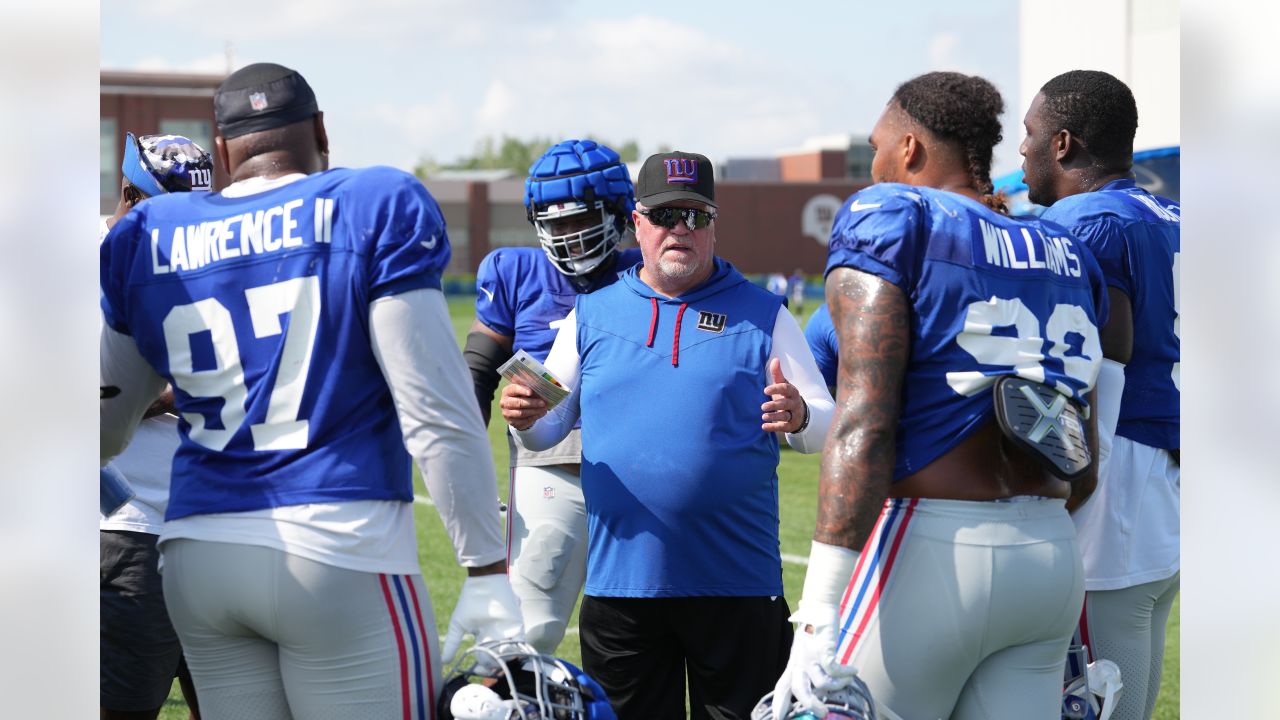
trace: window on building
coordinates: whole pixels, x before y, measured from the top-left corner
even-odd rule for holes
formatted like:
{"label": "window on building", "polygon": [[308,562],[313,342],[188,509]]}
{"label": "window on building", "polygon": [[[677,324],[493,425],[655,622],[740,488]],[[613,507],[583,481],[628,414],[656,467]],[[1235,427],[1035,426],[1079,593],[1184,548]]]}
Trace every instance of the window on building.
{"label": "window on building", "polygon": [[116,118],[100,118],[100,195],[105,198],[114,198],[119,192],[119,179],[121,159],[120,154],[122,147],[123,139],[118,131]]}
{"label": "window on building", "polygon": [[213,153],[212,131],[210,122],[206,120],[184,119],[160,119],[160,134],[184,136],[192,140],[209,153]]}
{"label": "window on building", "polygon": [[871,162],[875,154],[873,149],[867,143],[854,143],[848,150],[847,157],[848,177],[857,180],[871,180]]}

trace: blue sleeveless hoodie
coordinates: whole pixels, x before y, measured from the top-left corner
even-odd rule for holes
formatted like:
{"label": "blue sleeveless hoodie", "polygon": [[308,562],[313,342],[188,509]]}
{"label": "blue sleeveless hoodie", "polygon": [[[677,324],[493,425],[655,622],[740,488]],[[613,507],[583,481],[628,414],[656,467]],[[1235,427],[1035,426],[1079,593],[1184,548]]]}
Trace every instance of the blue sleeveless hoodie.
{"label": "blue sleeveless hoodie", "polygon": [[717,258],[711,278],[680,297],[665,298],[640,281],[637,265],[627,270],[617,283],[576,300],[577,348],[581,359],[582,481],[589,521],[588,595],[610,597],[773,596],[782,594],[777,485],[778,440],[761,429],[760,413],[774,326],[782,298],[753,285],[728,263]]}

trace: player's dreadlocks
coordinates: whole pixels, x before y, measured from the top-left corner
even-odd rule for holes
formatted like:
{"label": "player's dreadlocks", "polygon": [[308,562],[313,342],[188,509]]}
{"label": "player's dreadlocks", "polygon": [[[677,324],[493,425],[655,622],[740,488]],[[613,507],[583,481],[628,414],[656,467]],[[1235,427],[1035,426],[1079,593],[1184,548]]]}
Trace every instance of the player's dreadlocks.
{"label": "player's dreadlocks", "polygon": [[1086,151],[1108,172],[1126,172],[1132,167],[1133,142],[1138,124],[1136,103],[1128,86],[1110,74],[1101,71],[1073,70],[1054,77],[1041,88],[1046,117],[1081,141]]}
{"label": "player's dreadlocks", "polygon": [[983,201],[997,211],[1007,213],[1003,197],[994,195],[990,173],[994,146],[1003,138],[998,117],[1004,110],[1004,103],[998,90],[986,79],[954,72],[930,72],[909,80],[898,87],[893,97],[909,116],[943,141],[957,145],[963,149],[975,187],[983,196]]}

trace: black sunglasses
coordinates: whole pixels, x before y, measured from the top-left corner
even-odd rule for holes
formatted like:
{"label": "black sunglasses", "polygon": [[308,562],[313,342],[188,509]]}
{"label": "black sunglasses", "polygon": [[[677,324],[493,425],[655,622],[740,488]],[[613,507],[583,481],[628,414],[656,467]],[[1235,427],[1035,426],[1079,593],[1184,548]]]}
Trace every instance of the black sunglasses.
{"label": "black sunglasses", "polygon": [[637,211],[655,225],[667,229],[673,229],[678,221],[682,219],[690,230],[696,230],[706,228],[718,215],[713,211],[690,208],[662,207],[658,208],[648,208]]}

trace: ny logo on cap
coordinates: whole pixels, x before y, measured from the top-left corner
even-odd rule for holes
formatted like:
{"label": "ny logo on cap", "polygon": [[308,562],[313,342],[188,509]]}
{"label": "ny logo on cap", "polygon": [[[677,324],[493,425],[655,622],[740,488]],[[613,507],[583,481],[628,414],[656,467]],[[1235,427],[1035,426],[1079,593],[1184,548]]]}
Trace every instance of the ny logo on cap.
{"label": "ny logo on cap", "polygon": [[260,111],[264,109],[268,106],[268,102],[264,92],[256,92],[250,94],[249,99],[251,108],[256,111]]}
{"label": "ny logo on cap", "polygon": [[697,184],[697,163],[695,159],[687,158],[670,158],[664,160],[668,183]]}

